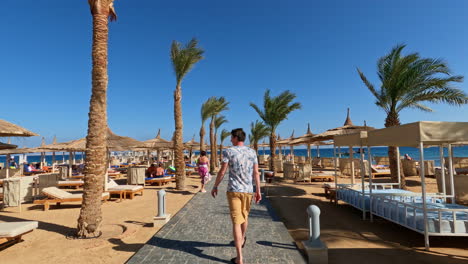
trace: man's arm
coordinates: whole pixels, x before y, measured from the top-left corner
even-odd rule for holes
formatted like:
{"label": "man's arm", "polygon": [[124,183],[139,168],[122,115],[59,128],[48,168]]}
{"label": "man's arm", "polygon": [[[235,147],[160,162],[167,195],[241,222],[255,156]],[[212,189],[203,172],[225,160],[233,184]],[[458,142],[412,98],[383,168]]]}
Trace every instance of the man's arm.
{"label": "man's arm", "polygon": [[213,188],[211,192],[211,193],[214,198],[216,198],[218,191],[218,187],[222,180],[223,180],[225,173],[227,169],[228,164],[227,162],[223,162],[221,168],[218,172],[216,180]]}
{"label": "man's arm", "polygon": [[254,164],[253,173],[253,177],[255,181],[256,188],[255,195],[255,202],[258,203],[261,201],[262,197],[261,198],[260,180],[260,176],[258,170],[258,163],[256,163]]}

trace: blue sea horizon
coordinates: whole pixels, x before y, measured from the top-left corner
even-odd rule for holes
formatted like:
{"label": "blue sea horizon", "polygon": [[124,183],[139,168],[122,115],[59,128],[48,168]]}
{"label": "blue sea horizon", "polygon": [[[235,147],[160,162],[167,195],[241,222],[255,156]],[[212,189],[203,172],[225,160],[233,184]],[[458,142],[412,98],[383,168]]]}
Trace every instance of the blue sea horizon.
{"label": "blue sea horizon", "polygon": [[[440,156],[438,147],[430,147],[424,149],[424,156],[425,160],[434,160],[436,166],[440,166]],[[400,147],[400,156],[407,154],[416,160],[419,160],[419,149],[408,147]],[[468,157],[468,146],[459,146],[453,148],[454,157]],[[379,156],[388,156],[388,147],[371,147],[372,157]],[[333,157],[333,148],[320,148],[320,157]],[[27,162],[40,162],[40,155],[34,154],[27,155]],[[307,156],[307,148],[302,148],[300,149],[294,149],[294,155],[299,156]],[[57,161],[68,160],[69,155],[57,154],[56,152],[55,158]],[[269,148],[259,148],[259,155],[270,154]],[[46,154],[46,162],[51,165],[52,162],[52,154]],[[317,150],[315,147],[310,150],[313,157],[317,157]],[[282,151],[287,156],[290,152],[290,147],[285,147]],[[360,148],[353,148],[355,158],[359,158],[359,154],[357,152]],[[349,148],[341,148],[341,153],[349,153]],[[3,154],[0,158],[0,163],[4,163],[6,158]],[[76,160],[81,160],[81,153],[77,153],[75,157]],[[447,149],[445,147],[444,152],[444,157],[448,157]],[[13,155],[16,161],[19,162],[19,155]],[[365,149],[365,157],[367,160],[367,149]],[[342,157],[348,157],[347,155]]]}

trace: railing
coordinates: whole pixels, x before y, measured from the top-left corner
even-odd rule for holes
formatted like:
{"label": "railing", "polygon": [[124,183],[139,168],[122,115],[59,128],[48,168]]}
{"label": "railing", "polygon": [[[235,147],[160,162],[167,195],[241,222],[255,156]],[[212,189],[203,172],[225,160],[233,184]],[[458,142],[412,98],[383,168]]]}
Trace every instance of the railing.
{"label": "railing", "polygon": [[[371,198],[373,204],[372,213],[378,216],[403,226],[419,233],[424,233],[424,229],[422,230],[417,228],[418,211],[424,213],[424,210],[422,206],[413,204],[409,204],[409,202],[416,202],[417,198],[422,198],[422,194],[402,194],[396,195],[380,194],[372,195]],[[431,217],[433,219],[438,220],[439,232],[428,232],[429,235],[434,236],[468,236],[468,232],[460,233],[457,229],[457,213],[465,213],[467,220],[460,220],[463,221],[468,221],[468,208],[465,209],[451,208],[426,208],[426,212],[437,212],[437,218]],[[439,199],[454,197],[451,195],[427,194],[427,199],[434,204]],[[453,228],[452,233],[442,232],[442,221],[453,221]],[[389,217],[385,216],[385,211],[380,208],[384,203],[389,210]],[[403,211],[403,223],[400,221],[401,211]],[[442,214],[445,213],[451,213],[451,218],[447,219],[448,214]],[[395,217],[392,219],[392,211],[395,211]],[[396,196],[403,200],[401,201],[395,200]],[[426,222],[424,222],[424,228],[427,227]]]}

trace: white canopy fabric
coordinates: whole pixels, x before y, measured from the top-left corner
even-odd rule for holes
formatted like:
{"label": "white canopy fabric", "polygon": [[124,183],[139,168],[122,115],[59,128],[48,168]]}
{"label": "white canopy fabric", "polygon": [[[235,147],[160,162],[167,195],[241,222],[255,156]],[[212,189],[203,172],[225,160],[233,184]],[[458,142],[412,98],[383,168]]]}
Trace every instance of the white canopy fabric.
{"label": "white canopy fabric", "polygon": [[367,146],[367,131],[359,131],[359,132],[351,134],[341,135],[334,136],[333,140],[335,146]]}
{"label": "white canopy fabric", "polygon": [[418,147],[421,142],[426,145],[440,145],[450,143],[468,142],[468,122],[448,122],[426,121],[422,121],[418,122],[412,123],[370,131],[367,132],[367,146],[395,146]]}

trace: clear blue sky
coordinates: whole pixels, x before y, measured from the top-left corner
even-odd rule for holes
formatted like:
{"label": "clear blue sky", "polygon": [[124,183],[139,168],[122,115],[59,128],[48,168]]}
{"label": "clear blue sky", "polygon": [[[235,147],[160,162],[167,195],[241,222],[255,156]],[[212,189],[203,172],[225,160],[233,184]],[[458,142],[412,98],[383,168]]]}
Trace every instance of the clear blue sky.
{"label": "clear blue sky", "polygon": [[[170,139],[174,128],[172,92],[176,83],[169,57],[171,40],[186,42],[196,36],[205,50],[206,59],[197,64],[183,82],[184,139],[189,140],[200,128],[200,106],[209,96],[224,96],[231,102],[230,109],[226,114],[229,121],[225,128],[248,127],[258,117],[248,102],[261,104],[265,89],[270,88],[274,95],[288,89],[297,94],[303,109],[293,113],[280,127],[278,132],[284,137],[289,136],[294,128],[298,136],[306,132],[307,121],[311,123],[312,132],[317,133],[343,124],[347,107],[351,107],[351,116],[354,123],[382,127],[386,115],[374,105],[374,100],[357,75],[357,66],[377,85],[376,61],[398,43],[407,43],[406,52],[419,52],[422,56],[446,59],[455,74],[468,76],[468,1],[412,0],[385,1],[367,0],[329,0],[325,1],[295,0],[218,1],[210,0],[191,1],[115,0],[118,22],[110,23],[109,60],[108,117],[110,128],[118,134],[144,140],[154,137],[159,127],[164,138]],[[91,87],[91,57],[92,19],[86,0],[65,1],[61,0],[35,1],[2,0],[0,4],[0,87],[2,102],[1,118],[25,127],[46,137],[48,144],[55,134],[60,142],[85,137],[87,128],[87,117]],[[445,105],[434,105],[434,114],[411,110],[402,111],[401,119],[403,123],[425,120],[456,121],[468,121],[468,107],[453,107]],[[35,146],[41,142],[39,137],[12,140],[20,145]],[[464,83],[459,86],[466,90],[468,84]]]}

